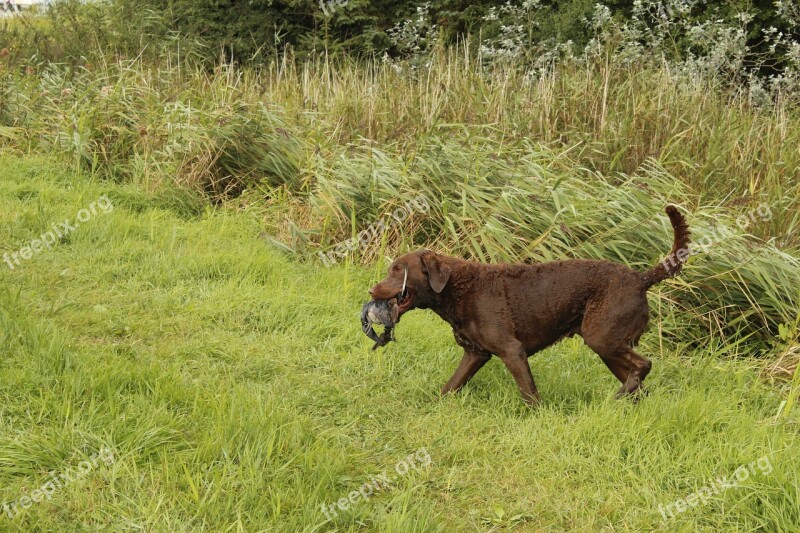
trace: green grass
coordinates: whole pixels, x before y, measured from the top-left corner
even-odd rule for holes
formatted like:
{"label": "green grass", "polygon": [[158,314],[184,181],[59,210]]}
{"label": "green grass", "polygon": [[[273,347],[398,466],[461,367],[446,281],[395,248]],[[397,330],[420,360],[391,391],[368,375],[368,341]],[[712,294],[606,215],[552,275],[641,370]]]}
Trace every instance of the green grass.
{"label": "green grass", "polygon": [[[656,328],[645,336],[640,350],[655,360],[647,397],[637,405],[612,399],[616,380],[579,340],[564,342],[530,359],[545,404],[535,412],[524,407],[512,380],[500,363],[492,360],[460,394],[440,399],[437,393],[461,357],[447,326],[425,310],[408,314],[398,328],[398,341],[375,353],[359,329],[358,314],[370,283],[382,276],[383,262],[371,268],[345,265],[329,268],[283,255],[263,236],[264,221],[258,209],[210,208],[189,195],[162,187],[151,193],[138,186],[96,181],[68,172],[46,158],[0,157],[0,252],[17,250],[54,223],[69,218],[105,193],[113,200],[114,211],[91,219],[53,249],[39,253],[14,270],[0,263],[0,321],[3,335],[0,374],[0,501],[13,502],[49,481],[49,473],[71,469],[106,445],[115,458],[12,519],[0,514],[0,530],[52,530],[142,529],[151,531],[230,530],[325,531],[330,529],[392,531],[578,530],[793,531],[800,527],[798,413],[774,419],[787,390],[761,380],[762,363],[724,358],[714,344],[676,353],[660,344]],[[393,489],[381,492],[327,523],[320,506],[333,503],[423,447],[431,465],[398,477]],[[664,523],[659,509],[766,455],[774,470],[768,475],[759,474]]]}

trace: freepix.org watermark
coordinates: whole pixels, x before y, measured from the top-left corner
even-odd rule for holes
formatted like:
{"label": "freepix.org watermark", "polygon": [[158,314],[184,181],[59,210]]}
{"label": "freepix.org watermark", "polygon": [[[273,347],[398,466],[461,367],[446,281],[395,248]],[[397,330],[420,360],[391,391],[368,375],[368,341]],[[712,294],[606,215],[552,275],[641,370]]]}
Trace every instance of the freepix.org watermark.
{"label": "freepix.org watermark", "polygon": [[344,512],[360,500],[367,501],[374,493],[391,489],[393,484],[400,478],[406,476],[412,470],[419,470],[423,467],[428,467],[432,461],[431,457],[425,448],[421,448],[395,464],[394,471],[397,475],[385,471],[372,477],[358,489],[349,493],[347,497],[343,497],[331,504],[322,504],[322,510],[326,517],[326,522],[338,516],[338,511]]}
{"label": "freepix.org watermark", "polygon": [[357,236],[341,242],[335,246],[333,250],[326,253],[320,251],[318,254],[323,263],[328,267],[337,263],[339,259],[345,258],[347,254],[357,249],[366,247],[386,231],[405,221],[415,213],[426,213],[431,209],[426,197],[420,194],[372,224],[357,234]]}
{"label": "freepix.org watermark", "polygon": [[38,503],[45,499],[50,500],[57,491],[63,489],[82,478],[98,467],[99,460],[107,467],[112,465],[115,460],[114,453],[110,448],[103,446],[87,460],[81,461],[76,468],[68,468],[58,473],[54,471],[50,472],[48,480],[37,488],[31,491],[29,495],[22,495],[16,502],[4,502],[2,506],[5,513],[10,519],[14,519],[20,511],[19,507],[23,510],[30,508],[34,503]]}
{"label": "freepix.org watermark", "polygon": [[103,195],[76,214],[74,221],[66,220],[64,222],[52,224],[51,230],[44,233],[37,239],[32,240],[29,244],[23,246],[16,252],[10,253],[6,251],[3,255],[3,260],[12,271],[21,265],[20,261],[28,260],[45,249],[49,250],[62,239],[74,231],[82,224],[87,222],[99,214],[106,214],[113,210],[113,205],[108,196]]}
{"label": "freepix.org watermark", "polygon": [[705,486],[690,494],[685,498],[679,499],[667,505],[659,504],[658,509],[662,517],[662,521],[666,521],[687,510],[691,507],[695,507],[699,504],[706,505],[713,495],[717,495],[746,481],[751,475],[755,476],[759,474],[763,476],[769,475],[773,470],[769,457],[764,456],[748,464],[739,466],[730,477],[722,476],[712,481],[709,486]]}

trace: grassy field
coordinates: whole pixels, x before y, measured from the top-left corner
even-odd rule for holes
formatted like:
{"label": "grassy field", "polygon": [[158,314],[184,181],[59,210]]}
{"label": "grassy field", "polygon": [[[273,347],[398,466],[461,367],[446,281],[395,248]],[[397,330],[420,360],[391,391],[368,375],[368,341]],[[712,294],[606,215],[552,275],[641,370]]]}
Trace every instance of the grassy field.
{"label": "grassy field", "polygon": [[[796,531],[800,525],[800,476],[797,409],[777,418],[785,392],[763,378],[764,362],[721,357],[715,345],[677,352],[660,343],[657,330],[644,336],[640,352],[654,358],[648,396],[637,405],[612,399],[616,380],[579,340],[563,342],[530,360],[545,405],[536,411],[525,408],[509,375],[498,361],[491,361],[461,394],[441,399],[437,393],[461,357],[448,328],[428,311],[411,312],[398,327],[398,341],[377,352],[359,330],[358,314],[369,285],[383,275],[383,261],[367,268],[346,263],[329,268],[282,254],[265,236],[262,212],[243,205],[212,208],[187,193],[89,179],[43,157],[0,156],[0,239],[4,252],[16,252],[59,222],[87,216],[83,210],[107,197],[114,209],[98,210],[56,244],[15,265],[0,264],[0,315],[3,357],[0,361],[0,490],[4,504],[0,530],[50,530],[383,531],[613,531]],[[359,492],[385,474],[392,480],[365,499]]]}
{"label": "grassy field", "polygon": [[[798,432],[800,428],[800,92],[790,76],[760,92],[723,69],[710,71],[651,50],[629,55],[612,44],[533,67],[524,61],[489,61],[467,41],[404,59],[295,54],[288,48],[253,65],[200,61],[198,43],[177,37],[145,39],[135,27],[100,31],[104,4],[74,4],[62,17],[19,19],[0,25],[0,328],[2,338],[0,368],[0,530],[293,531],[799,531]],[[644,270],[666,255],[672,236],[663,209],[676,203],[690,222],[694,248],[682,275],[650,289],[651,325],[639,351],[654,360],[647,397],[637,404],[612,400],[617,381],[579,339],[565,341],[530,360],[544,406],[527,410],[503,364],[492,360],[460,394],[441,399],[437,393],[461,358],[448,327],[428,311],[414,311],[398,326],[398,341],[376,352],[360,330],[359,310],[392,256],[421,246],[486,262],[602,257]]]}

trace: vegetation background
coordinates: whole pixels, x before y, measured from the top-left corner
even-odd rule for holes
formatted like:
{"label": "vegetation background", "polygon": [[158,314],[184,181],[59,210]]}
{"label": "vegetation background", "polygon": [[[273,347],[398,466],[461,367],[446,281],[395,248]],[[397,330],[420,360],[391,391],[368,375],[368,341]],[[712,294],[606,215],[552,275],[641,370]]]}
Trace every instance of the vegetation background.
{"label": "vegetation background", "polygon": [[[461,3],[147,1],[57,2],[48,11],[0,20],[0,142],[3,204],[0,252],[9,254],[105,193],[116,209],[18,268],[0,267],[3,344],[0,467],[4,502],[15,502],[45,481],[49,471],[69,468],[107,444],[119,460],[0,526],[49,529],[72,528],[355,530],[796,530],[798,526],[797,395],[800,390],[800,208],[800,49],[798,4],[696,1]],[[522,407],[503,368],[490,364],[461,395],[437,401],[435,393],[459,357],[447,328],[423,311],[408,316],[397,332],[402,341],[375,354],[358,328],[357,313],[369,287],[395,253],[423,246],[484,261],[538,261],[575,257],[608,258],[642,270],[664,257],[672,238],[663,207],[676,202],[686,214],[699,248],[682,275],[651,290],[652,328],[641,349],[655,360],[650,396],[636,406],[610,401],[614,379],[578,340],[561,344],[530,360],[546,406],[533,414]],[[424,446],[433,465],[328,522],[322,509]],[[770,457],[774,469],[672,518],[658,510],[762,457]],[[342,245],[421,194],[430,205],[361,246]],[[338,264],[326,269],[318,252],[345,251]]]}

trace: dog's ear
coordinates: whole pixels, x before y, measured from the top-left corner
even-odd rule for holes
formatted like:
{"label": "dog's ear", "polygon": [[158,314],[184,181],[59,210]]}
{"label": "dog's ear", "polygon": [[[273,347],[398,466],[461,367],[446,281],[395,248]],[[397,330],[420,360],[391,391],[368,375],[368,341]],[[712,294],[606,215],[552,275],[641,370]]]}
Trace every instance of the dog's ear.
{"label": "dog's ear", "polygon": [[431,251],[424,251],[420,258],[423,266],[423,270],[427,275],[431,287],[436,294],[441,293],[448,281],[452,271],[450,266],[441,262],[436,254]]}

